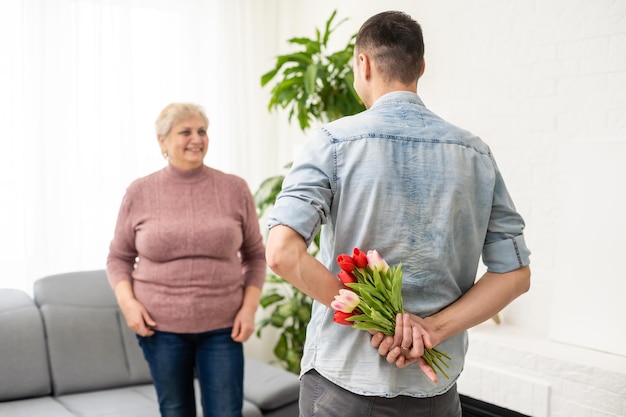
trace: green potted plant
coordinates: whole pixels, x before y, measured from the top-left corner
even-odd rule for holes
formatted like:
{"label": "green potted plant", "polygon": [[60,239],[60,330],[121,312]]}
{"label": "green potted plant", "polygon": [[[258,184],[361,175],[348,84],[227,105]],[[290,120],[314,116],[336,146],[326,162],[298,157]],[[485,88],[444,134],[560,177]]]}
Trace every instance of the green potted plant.
{"label": "green potted plant", "polygon": [[345,48],[332,53],[327,52],[329,38],[335,29],[348,19],[343,19],[332,27],[337,11],[335,10],[327,21],[323,34],[316,28],[316,38],[297,37],[289,39],[289,43],[301,49],[295,52],[277,57],[275,67],[261,76],[261,85],[265,86],[278,76],[278,80],[273,86],[268,107],[270,111],[277,108],[289,109],[288,121],[292,120],[293,116],[297,116],[300,128],[304,131],[310,126],[310,122],[314,120],[324,123],[347,115],[351,115],[362,111],[364,107],[353,86],[352,60],[353,56],[355,35],[351,36]]}
{"label": "green potted plant", "polygon": [[[347,115],[356,114],[365,108],[355,91],[353,85],[352,61],[355,35],[350,38],[345,48],[331,53],[327,52],[329,39],[335,28],[348,19],[344,19],[333,25],[336,14],[336,9],[326,22],[323,32],[316,28],[315,38],[296,37],[288,40],[298,51],[277,57],[275,67],[261,76],[261,85],[265,86],[274,81],[268,106],[269,112],[278,108],[289,109],[288,122],[295,116],[302,131],[306,131],[313,122],[325,123]],[[257,336],[260,337],[263,329],[269,326],[279,329],[279,337],[273,351],[277,359],[291,372],[299,373],[305,338],[306,328],[311,316],[312,299],[276,275],[269,273],[260,303],[263,309],[271,309],[268,316],[262,319],[258,324]],[[281,188],[284,175],[277,175],[264,180],[254,195],[259,217],[272,207]],[[314,255],[318,254],[319,234],[309,250]]]}

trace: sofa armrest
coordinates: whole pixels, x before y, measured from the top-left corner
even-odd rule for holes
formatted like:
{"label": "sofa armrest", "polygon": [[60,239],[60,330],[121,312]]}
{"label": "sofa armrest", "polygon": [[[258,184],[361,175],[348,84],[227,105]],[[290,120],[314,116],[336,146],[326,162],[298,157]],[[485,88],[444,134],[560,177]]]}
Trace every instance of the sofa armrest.
{"label": "sofa armrest", "polygon": [[51,391],[51,384],[43,324],[41,316],[33,301],[29,295],[19,290],[11,289],[0,289],[0,401],[14,400],[23,398],[48,395]]}

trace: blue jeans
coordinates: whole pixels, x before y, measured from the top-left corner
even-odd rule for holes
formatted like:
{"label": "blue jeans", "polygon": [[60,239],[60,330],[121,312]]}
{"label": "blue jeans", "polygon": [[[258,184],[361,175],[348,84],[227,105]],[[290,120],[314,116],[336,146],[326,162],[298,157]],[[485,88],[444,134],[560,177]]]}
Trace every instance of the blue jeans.
{"label": "blue jeans", "polygon": [[230,336],[231,328],[200,333],[182,334],[156,331],[154,335],[147,337],[138,336],[139,343],[149,366],[156,390],[161,414],[162,417],[196,417],[196,405],[194,389],[194,377],[197,377],[199,383],[204,417],[242,417],[243,395],[243,347],[241,343],[233,341]]}

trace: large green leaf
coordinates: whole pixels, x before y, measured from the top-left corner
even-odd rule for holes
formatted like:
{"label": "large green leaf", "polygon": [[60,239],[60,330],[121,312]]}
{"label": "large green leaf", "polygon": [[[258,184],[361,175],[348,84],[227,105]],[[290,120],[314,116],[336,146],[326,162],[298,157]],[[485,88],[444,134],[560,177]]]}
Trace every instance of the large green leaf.
{"label": "large green leaf", "polygon": [[279,305],[275,311],[275,313],[279,314],[286,319],[291,318],[296,315],[297,309],[297,304],[296,300],[292,298],[288,300],[284,303],[280,305]]}
{"label": "large green leaf", "polygon": [[292,38],[288,42],[296,45],[300,45],[305,47],[305,53],[313,56],[317,54],[321,51],[322,46],[318,40],[313,40],[306,38]]}
{"label": "large green leaf", "polygon": [[338,10],[334,10],[331,15],[327,21],[325,25],[325,29],[323,41],[322,40],[323,45],[327,45],[329,37],[333,30],[330,26],[331,26],[332,22],[336,16]]}
{"label": "large green leaf", "polygon": [[285,297],[279,294],[275,293],[266,293],[266,295],[263,295],[260,300],[260,304],[262,308],[265,308],[275,303],[282,301]]}
{"label": "large green leaf", "polygon": [[308,96],[314,93],[317,79],[318,71],[318,65],[314,64],[310,64],[307,69],[304,81],[305,90]]}
{"label": "large green leaf", "polygon": [[273,205],[277,196],[281,190],[284,177],[283,175],[277,175],[266,179],[263,181],[255,193],[254,198],[259,217],[263,215],[265,210]]}
{"label": "large green leaf", "polygon": [[287,338],[285,334],[281,334],[277,343],[275,346],[274,351],[275,356],[280,359],[285,360],[287,356],[288,349]]}
{"label": "large green leaf", "polygon": [[[286,317],[279,312],[278,310],[274,310],[270,317],[270,321],[272,326],[277,328],[281,328],[285,325]],[[280,305],[277,307],[280,308]]]}
{"label": "large green leaf", "polygon": [[266,73],[262,75],[261,80],[261,86],[264,86],[273,79],[280,69],[281,68],[276,68],[272,70],[271,70]]}

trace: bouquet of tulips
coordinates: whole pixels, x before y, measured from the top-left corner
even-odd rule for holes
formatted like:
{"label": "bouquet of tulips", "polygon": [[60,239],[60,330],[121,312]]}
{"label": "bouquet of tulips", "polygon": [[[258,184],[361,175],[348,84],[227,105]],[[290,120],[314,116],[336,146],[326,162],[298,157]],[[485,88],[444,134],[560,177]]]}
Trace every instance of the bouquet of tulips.
{"label": "bouquet of tulips", "polygon": [[[348,289],[341,289],[330,306],[335,310],[333,320],[337,323],[351,326],[357,329],[378,331],[388,335],[395,335],[396,315],[404,312],[401,290],[402,284],[402,272],[401,265],[390,267],[376,250],[371,250],[366,253],[355,247],[352,256],[345,254],[338,255],[337,262],[341,269],[338,277]],[[445,359],[452,360],[449,356],[435,348],[429,349],[425,348],[423,357],[436,373],[438,369],[448,380],[449,378],[443,368],[450,368]]]}

